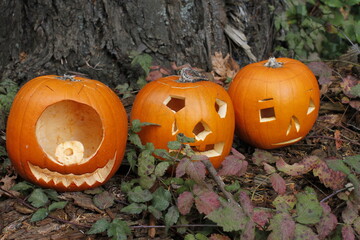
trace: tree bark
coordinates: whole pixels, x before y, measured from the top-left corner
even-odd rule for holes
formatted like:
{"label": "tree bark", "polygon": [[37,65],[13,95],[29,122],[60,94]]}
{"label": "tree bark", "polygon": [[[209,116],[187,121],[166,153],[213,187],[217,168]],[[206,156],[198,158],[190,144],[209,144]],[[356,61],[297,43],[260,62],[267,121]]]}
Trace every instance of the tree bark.
{"label": "tree bark", "polygon": [[[0,80],[11,79],[21,83],[40,75],[51,74],[84,74],[90,78],[97,79],[111,86],[137,79],[142,72],[130,66],[131,60],[129,56],[134,52],[151,54],[155,64],[166,66],[171,62],[181,65],[188,63],[193,66],[207,70],[211,69],[211,57],[216,50],[225,54],[231,51],[230,47],[238,47],[236,58],[244,64],[254,61],[247,53],[225,34],[224,29],[233,19],[229,19],[229,6],[240,5],[253,7],[254,2],[260,2],[267,6],[267,0],[247,1],[199,0],[123,0],[119,1],[111,0],[24,0],[20,1],[2,0],[0,4]],[[255,57],[261,57],[267,49],[255,50]],[[244,26],[241,31],[245,31],[249,26],[250,20]],[[260,27],[256,23],[249,28]],[[248,17],[252,13],[247,11]],[[245,34],[251,38],[251,34]]]}

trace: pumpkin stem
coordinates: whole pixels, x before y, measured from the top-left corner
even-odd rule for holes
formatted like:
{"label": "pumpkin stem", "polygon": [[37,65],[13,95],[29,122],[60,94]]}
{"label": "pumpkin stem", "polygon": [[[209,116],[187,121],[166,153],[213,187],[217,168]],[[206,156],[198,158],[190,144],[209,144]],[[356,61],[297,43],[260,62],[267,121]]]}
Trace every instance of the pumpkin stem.
{"label": "pumpkin stem", "polygon": [[278,68],[282,67],[283,63],[279,62],[277,62],[275,57],[270,57],[268,61],[263,65],[266,67],[274,68]]}
{"label": "pumpkin stem", "polygon": [[186,68],[182,68],[180,73],[180,77],[178,80],[178,82],[184,82],[182,83],[190,82],[207,81],[209,80],[206,76],[202,74],[198,71],[190,67],[184,67]]}
{"label": "pumpkin stem", "polygon": [[68,75],[64,74],[64,76],[61,76],[57,77],[58,79],[66,81],[77,82],[81,81],[82,80],[75,79],[75,77],[74,79],[75,75]]}

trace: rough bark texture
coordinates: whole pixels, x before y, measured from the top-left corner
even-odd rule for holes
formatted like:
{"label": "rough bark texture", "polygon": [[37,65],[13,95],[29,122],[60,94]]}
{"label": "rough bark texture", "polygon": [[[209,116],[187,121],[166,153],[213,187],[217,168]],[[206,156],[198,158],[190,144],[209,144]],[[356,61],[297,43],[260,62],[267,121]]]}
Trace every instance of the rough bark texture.
{"label": "rough bark texture", "polygon": [[[267,6],[267,0],[247,1],[201,0],[39,0],[24,0],[20,1],[2,0],[0,4],[0,81],[8,78],[21,83],[39,75],[50,74],[74,74],[74,72],[85,74],[90,78],[97,79],[106,83],[111,86],[136,79],[139,72],[130,67],[130,61],[129,54],[133,51],[149,53],[157,64],[166,65],[173,61],[180,65],[187,63],[207,70],[211,68],[210,56],[216,51],[220,51],[226,54],[232,45],[224,32],[224,27],[229,21],[229,7],[236,7],[231,11],[239,11],[238,6],[249,7],[253,9],[245,13],[243,21],[244,30],[253,28],[260,34],[261,23],[257,20],[268,20],[266,9],[262,11],[262,15],[255,18],[253,14],[258,14],[257,2]],[[260,36],[246,34],[248,38],[255,42],[260,42],[262,47],[255,50],[255,55],[261,58],[268,52]],[[236,52],[237,58],[243,63],[247,63],[251,60],[239,48]]]}

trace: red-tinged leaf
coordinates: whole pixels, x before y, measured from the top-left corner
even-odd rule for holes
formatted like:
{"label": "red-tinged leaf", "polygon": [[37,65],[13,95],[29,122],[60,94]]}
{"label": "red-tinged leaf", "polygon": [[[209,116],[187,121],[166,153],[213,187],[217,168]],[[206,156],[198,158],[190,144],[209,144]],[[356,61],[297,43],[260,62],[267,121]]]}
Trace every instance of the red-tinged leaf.
{"label": "red-tinged leaf", "polygon": [[344,225],[342,228],[342,239],[345,240],[355,240],[355,236],[354,229],[349,225]]}
{"label": "red-tinged leaf", "polygon": [[284,160],[280,158],[280,159],[276,161],[276,166],[278,170],[292,176],[298,176],[307,173],[313,169],[321,160],[319,157],[315,156],[310,156],[306,157],[301,161],[297,163],[292,164],[292,165],[287,164]]}
{"label": "red-tinged leaf", "polygon": [[189,162],[186,168],[186,172],[189,177],[193,179],[195,182],[199,183],[203,183],[206,176],[206,169],[205,165],[201,162],[199,161],[195,162],[191,161],[192,162]]}
{"label": "red-tinged leaf", "polygon": [[272,203],[278,211],[279,210],[283,208],[284,211],[289,211],[294,208],[297,202],[296,196],[292,194],[288,195],[278,195],[274,200]]}
{"label": "red-tinged leaf", "polygon": [[219,196],[214,192],[210,191],[206,192],[204,192],[200,195],[198,195],[195,199],[195,203],[196,207],[200,213],[203,213],[207,215],[211,213],[214,210],[219,208],[220,206]]}
{"label": "red-tinged leaf", "polygon": [[179,210],[179,211],[182,215],[186,215],[190,212],[192,205],[193,207],[194,199],[193,194],[190,192],[184,192],[180,194],[177,200],[177,206]]}
{"label": "red-tinged leaf", "polygon": [[243,160],[239,159],[239,157],[235,155],[230,155],[226,157],[225,156],[225,160],[222,163],[222,168],[219,170],[218,175],[221,176],[239,176],[243,175],[246,171],[247,170],[248,162]]}
{"label": "red-tinged leaf", "polygon": [[341,82],[341,86],[343,89],[343,93],[350,98],[355,98],[355,96],[356,95],[352,94],[351,89],[355,86],[360,83],[360,82],[356,77],[349,75],[341,80],[343,80],[342,84]]}
{"label": "red-tinged leaf", "polygon": [[327,84],[332,83],[330,82],[334,79],[331,78],[332,74],[332,70],[326,63],[322,62],[312,62],[308,64],[307,65],[315,75],[319,77],[319,79],[318,80],[320,85]]}
{"label": "red-tinged leaf", "polygon": [[259,227],[265,228],[266,224],[268,224],[270,220],[273,216],[274,215],[274,211],[273,209],[265,208],[254,208],[252,219]]}
{"label": "red-tinged leaf", "polygon": [[311,228],[305,225],[300,224],[296,224],[295,227],[295,235],[294,239],[297,240],[319,240],[318,236],[315,234]]}
{"label": "red-tinged leaf", "polygon": [[334,134],[335,142],[336,149],[338,150],[342,147],[341,132],[339,130],[335,130]]}
{"label": "red-tinged leaf", "polygon": [[255,239],[255,222],[250,219],[247,223],[244,230],[242,232],[240,239],[253,240]]}
{"label": "red-tinged leaf", "polygon": [[164,76],[163,75],[159,70],[154,70],[150,72],[149,73],[146,78],[146,81],[154,81]]}
{"label": "red-tinged leaf", "polygon": [[353,202],[349,201],[347,201],[347,205],[345,209],[342,212],[342,218],[345,224],[347,224],[351,225],[355,220],[358,216],[359,206],[356,206]]}
{"label": "red-tinged leaf", "polygon": [[338,223],[338,221],[335,215],[331,213],[331,208],[326,203],[322,202],[320,203],[323,209],[323,214],[319,223],[316,224],[316,227],[318,234],[319,239],[325,239],[336,227]]}
{"label": "red-tinged leaf", "polygon": [[268,237],[267,239],[270,240],[275,240],[290,239],[288,240],[294,239],[295,233],[295,223],[292,217],[289,213],[283,212],[284,213],[279,213],[274,216],[270,221],[270,226],[269,224],[268,230],[272,231]]}
{"label": "red-tinged leaf", "polygon": [[271,183],[274,190],[281,195],[283,195],[286,191],[286,183],[284,179],[277,173],[273,173],[270,178]]}
{"label": "red-tinged leaf", "polygon": [[360,100],[351,100],[349,103],[350,106],[358,111],[360,111]]}
{"label": "red-tinged leaf", "polygon": [[337,190],[343,188],[346,183],[347,179],[346,175],[342,172],[340,171],[335,171],[330,168],[329,167],[326,163],[325,161],[321,160],[313,170],[313,172],[314,176],[318,176],[320,180],[325,186],[330,188],[334,190]]}
{"label": "red-tinged leaf", "polygon": [[255,151],[252,156],[252,159],[253,163],[259,166],[261,166],[263,162],[271,163],[275,163],[278,159],[278,157],[273,156],[270,152],[260,149],[255,149]]}
{"label": "red-tinged leaf", "polygon": [[232,147],[231,152],[234,156],[238,157],[238,159],[243,160],[245,160],[245,156],[238,151],[234,148],[233,149]]}
{"label": "red-tinged leaf", "polygon": [[228,237],[223,235],[217,234],[211,234],[209,238],[209,240],[232,240]]}
{"label": "red-tinged leaf", "polygon": [[263,162],[265,172],[268,174],[271,174],[276,172],[276,168],[265,162]]}
{"label": "red-tinged leaf", "polygon": [[176,168],[176,177],[179,178],[185,175],[186,174],[186,170],[187,166],[190,161],[190,159],[188,158],[183,158],[183,160],[182,158]]}
{"label": "red-tinged leaf", "polygon": [[239,201],[241,206],[246,214],[250,217],[252,217],[253,213],[253,206],[251,202],[251,200],[247,193],[243,191],[241,191],[239,195]]}

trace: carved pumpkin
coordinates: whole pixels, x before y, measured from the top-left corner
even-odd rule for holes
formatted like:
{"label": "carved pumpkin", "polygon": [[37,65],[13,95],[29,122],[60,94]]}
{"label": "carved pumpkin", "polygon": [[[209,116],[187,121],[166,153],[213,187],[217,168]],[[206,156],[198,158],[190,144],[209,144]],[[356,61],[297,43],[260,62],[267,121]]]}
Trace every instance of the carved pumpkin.
{"label": "carved pumpkin", "polygon": [[286,58],[272,58],[268,61],[263,61],[247,65],[238,72],[230,86],[228,91],[235,108],[236,127],[239,137],[246,142],[256,147],[266,149],[271,149],[286,146],[299,141],[306,136],[311,129],[317,118],[319,108],[320,96],[317,80],[309,68],[305,65],[297,60]]}
{"label": "carved pumpkin", "polygon": [[235,127],[233,106],[230,98],[226,91],[219,85],[209,81],[199,81],[193,82],[184,80],[178,76],[168,76],[149,83],[138,93],[134,102],[131,114],[131,120],[138,119],[142,122],[148,122],[158,124],[159,126],[152,125],[143,127],[139,134],[143,143],[152,142],[156,148],[167,149],[167,142],[176,140],[177,133],[182,133],[186,136],[195,138],[195,142],[190,144],[195,153],[208,156],[214,167],[219,167],[224,157],[228,155],[231,149]]}
{"label": "carved pumpkin", "polygon": [[116,172],[120,165],[125,151],[127,136],[127,117],[124,107],[115,93],[101,82],[79,77],[47,75],[35,78],[26,83],[17,94],[11,108],[7,123],[6,138],[6,145],[8,153],[14,167],[22,177],[32,182],[47,188],[52,188],[63,191],[78,191],[98,186],[104,183]]}

